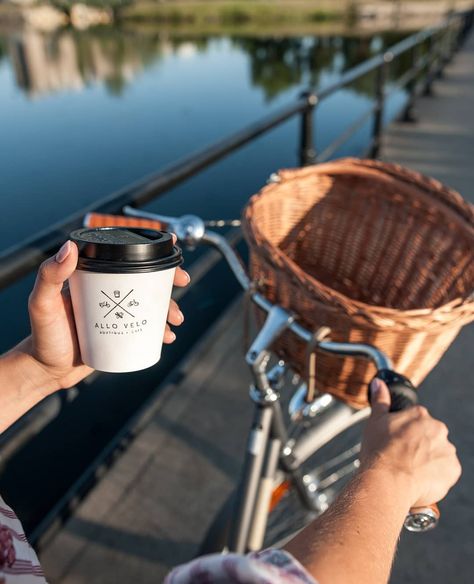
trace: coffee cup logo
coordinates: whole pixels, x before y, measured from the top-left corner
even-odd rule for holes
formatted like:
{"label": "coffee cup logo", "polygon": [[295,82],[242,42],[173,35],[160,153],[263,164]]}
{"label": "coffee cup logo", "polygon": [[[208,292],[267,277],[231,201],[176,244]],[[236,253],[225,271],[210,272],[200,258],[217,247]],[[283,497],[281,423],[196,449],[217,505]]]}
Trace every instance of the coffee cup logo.
{"label": "coffee cup logo", "polygon": [[[112,315],[117,319],[123,319],[126,314],[135,319],[135,315],[130,311],[135,307],[139,306],[139,302],[134,298],[130,298],[130,296],[134,290],[132,289],[123,296],[121,300],[119,300],[121,296],[121,291],[117,290],[114,290],[113,297],[108,295],[105,291],[101,290],[102,295],[106,297],[106,300],[99,301],[99,307],[105,309],[103,316],[104,319]],[[125,304],[126,299],[130,300]]]}
{"label": "coffee cup logo", "polygon": [[[107,299],[98,301],[98,305],[102,311],[102,319],[95,322],[94,327],[101,335],[106,334],[115,334],[126,335],[131,334],[135,335],[143,332],[143,328],[149,321],[145,318],[137,316],[135,309],[141,303],[131,296],[135,289],[131,289],[125,294],[118,290],[108,293],[100,289],[101,294]],[[119,299],[115,299],[118,294]]]}

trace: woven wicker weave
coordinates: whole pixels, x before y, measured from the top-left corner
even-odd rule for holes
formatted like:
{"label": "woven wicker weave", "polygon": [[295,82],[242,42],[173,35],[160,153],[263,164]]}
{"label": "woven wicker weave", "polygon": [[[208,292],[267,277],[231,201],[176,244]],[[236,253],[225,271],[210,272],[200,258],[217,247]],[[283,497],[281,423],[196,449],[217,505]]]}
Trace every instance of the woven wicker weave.
{"label": "woven wicker weave", "polygon": [[[252,198],[244,211],[243,227],[250,249],[251,275],[257,286],[270,300],[294,312],[301,323],[313,331],[324,325],[331,327],[331,340],[369,343],[386,352],[393,360],[396,370],[408,376],[415,384],[419,384],[436,364],[463,326],[474,318],[474,274],[474,207],[463,200],[460,195],[434,180],[396,165],[374,161],[345,159],[302,169],[280,171],[278,183],[268,185]],[[376,371],[371,364],[362,360],[344,359],[318,352],[316,382],[318,390],[334,393],[355,407],[366,406],[367,384]],[[306,347],[291,333],[285,333],[274,349],[303,375],[306,365]]]}

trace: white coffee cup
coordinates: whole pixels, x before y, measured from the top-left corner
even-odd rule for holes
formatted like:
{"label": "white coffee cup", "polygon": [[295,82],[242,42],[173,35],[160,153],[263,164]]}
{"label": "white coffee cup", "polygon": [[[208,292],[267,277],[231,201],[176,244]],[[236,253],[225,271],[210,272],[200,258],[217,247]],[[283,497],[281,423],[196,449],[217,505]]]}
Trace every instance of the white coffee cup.
{"label": "white coffee cup", "polygon": [[71,296],[81,356],[84,363],[97,370],[107,372],[129,372],[148,368],[160,360],[165,327],[176,267],[183,261],[180,249],[174,246],[170,234],[151,230],[122,228],[106,228],[80,229],[72,232],[70,237],[79,246],[79,259],[77,268],[69,280]]}

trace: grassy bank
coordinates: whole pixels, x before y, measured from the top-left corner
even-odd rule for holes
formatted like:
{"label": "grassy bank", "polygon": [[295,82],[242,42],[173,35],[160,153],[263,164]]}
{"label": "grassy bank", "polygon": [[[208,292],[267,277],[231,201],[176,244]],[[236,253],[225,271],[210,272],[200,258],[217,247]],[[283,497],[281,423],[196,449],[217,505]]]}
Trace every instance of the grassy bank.
{"label": "grassy bank", "polygon": [[467,0],[419,0],[415,3],[410,0],[108,0],[118,1],[120,6],[122,2],[131,4],[118,8],[120,19],[177,26],[194,25],[199,27],[216,26],[240,26],[251,25],[266,27],[278,25],[319,24],[343,22],[352,23],[356,21],[359,13],[368,7],[371,12],[375,6],[379,16],[387,15],[391,11],[401,15],[406,12],[407,18],[432,13],[440,15],[448,9],[465,9],[474,3]]}
{"label": "grassy bank", "polygon": [[212,24],[217,25],[244,25],[250,23],[257,25],[312,23],[319,23],[332,22],[339,20],[346,15],[348,2],[337,0],[317,2],[304,0],[248,0],[230,1],[218,0],[201,2],[197,1],[139,2],[124,8],[120,11],[120,19],[142,21],[176,25],[192,24],[200,27]]}

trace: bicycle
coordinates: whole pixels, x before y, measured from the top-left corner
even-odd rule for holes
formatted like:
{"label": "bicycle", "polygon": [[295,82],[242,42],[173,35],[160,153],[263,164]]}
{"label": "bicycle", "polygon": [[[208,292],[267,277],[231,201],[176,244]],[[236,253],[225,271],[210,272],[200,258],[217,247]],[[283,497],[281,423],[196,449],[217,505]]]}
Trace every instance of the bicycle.
{"label": "bicycle", "polygon": [[[211,245],[221,253],[242,288],[257,307],[266,313],[266,318],[246,354],[245,359],[254,380],[250,388],[250,397],[254,404],[254,417],[248,437],[244,464],[240,481],[234,493],[217,514],[200,549],[200,554],[224,551],[244,553],[270,546],[281,547],[316,517],[327,509],[350,476],[357,470],[359,463],[357,456],[360,449],[360,427],[370,414],[370,407],[355,409],[327,392],[308,400],[306,384],[293,375],[283,360],[272,363],[271,346],[284,331],[290,330],[298,338],[318,349],[342,357],[363,358],[371,360],[377,368],[377,375],[387,383],[392,396],[392,412],[417,404],[417,395],[411,381],[394,371],[389,357],[372,345],[334,342],[322,334],[317,335],[301,326],[294,315],[271,303],[261,294],[253,289],[243,264],[224,236],[207,228],[211,226],[223,227],[227,222],[206,222],[196,216],[169,217],[125,207],[120,217],[89,214],[85,219],[85,226],[124,226],[139,228],[165,229],[174,233],[182,244],[191,249],[203,244]],[[411,510],[404,525],[409,531],[422,532],[434,528],[439,520],[439,511],[436,505]],[[285,419],[280,396],[281,386],[288,380],[294,391],[288,406],[288,424]]]}

